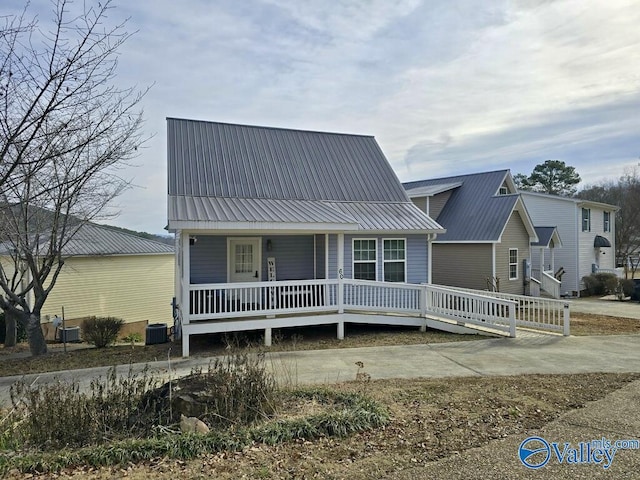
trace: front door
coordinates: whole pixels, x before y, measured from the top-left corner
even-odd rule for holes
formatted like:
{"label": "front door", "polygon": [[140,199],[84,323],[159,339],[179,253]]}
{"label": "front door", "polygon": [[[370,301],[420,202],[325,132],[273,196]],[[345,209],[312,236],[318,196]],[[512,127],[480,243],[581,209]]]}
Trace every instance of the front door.
{"label": "front door", "polygon": [[233,283],[242,282],[256,282],[261,281],[261,238],[258,237],[254,238],[233,238],[229,239],[228,262],[229,282]]}

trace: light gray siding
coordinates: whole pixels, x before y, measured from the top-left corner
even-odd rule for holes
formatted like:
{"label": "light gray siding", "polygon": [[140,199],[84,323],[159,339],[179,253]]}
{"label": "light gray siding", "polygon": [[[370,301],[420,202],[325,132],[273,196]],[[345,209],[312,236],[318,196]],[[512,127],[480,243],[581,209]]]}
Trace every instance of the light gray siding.
{"label": "light gray siding", "polygon": [[[519,212],[515,211],[506,226],[502,236],[501,243],[496,245],[496,275],[500,280],[500,291],[505,293],[518,294],[524,294],[523,261],[530,258],[530,238]],[[513,280],[509,279],[509,253],[510,249],[518,249],[518,278]]]}
{"label": "light gray siding", "polygon": [[433,284],[455,286],[483,290],[487,289],[487,278],[492,276],[492,244],[443,244],[433,243]]}
{"label": "light gray siding", "polygon": [[565,272],[562,278],[561,293],[567,293],[578,292],[580,288],[580,280],[578,268],[578,234],[580,226],[577,209],[574,202],[563,198],[530,194],[526,192],[520,193],[534,225],[556,226],[563,246],[555,250],[555,269],[563,268]]}

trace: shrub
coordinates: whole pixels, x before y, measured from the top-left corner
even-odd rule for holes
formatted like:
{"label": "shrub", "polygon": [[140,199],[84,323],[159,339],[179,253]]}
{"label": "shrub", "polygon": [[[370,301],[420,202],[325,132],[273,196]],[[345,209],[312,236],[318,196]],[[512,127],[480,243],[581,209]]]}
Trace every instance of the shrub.
{"label": "shrub", "polygon": [[635,288],[635,282],[631,279],[619,279],[618,286],[616,290],[616,294],[619,300],[623,300],[628,297],[631,297],[634,292]]}
{"label": "shrub", "polygon": [[113,317],[91,317],[84,320],[81,325],[82,334],[84,340],[94,345],[98,348],[103,348],[115,342],[124,324],[124,320]]}
{"label": "shrub", "polygon": [[583,281],[588,295],[602,295],[613,294],[616,292],[618,285],[618,277],[612,273],[596,273],[583,277]]}
{"label": "shrub", "polygon": [[[17,322],[17,343],[24,342],[27,340],[27,334],[25,328],[21,322]],[[0,343],[4,343],[6,338],[6,334],[5,313],[0,311]]]}
{"label": "shrub", "polygon": [[140,409],[140,401],[145,392],[157,386],[159,382],[152,378],[146,369],[139,374],[135,374],[130,367],[128,375],[119,375],[113,366],[105,378],[100,377],[92,381],[86,392],[82,389],[77,381],[69,382],[58,381],[50,384],[28,384],[23,380],[17,382],[9,389],[15,417],[11,419],[18,427],[14,433],[17,441],[27,446],[45,449],[54,449],[67,446],[76,447],[102,443],[109,440],[150,435],[154,425],[162,422],[163,418],[154,412]]}
{"label": "shrub", "polygon": [[174,422],[179,420],[181,414],[198,417],[210,426],[223,427],[246,425],[269,418],[273,415],[279,402],[277,384],[272,374],[266,370],[264,363],[264,354],[251,355],[244,353],[236,353],[213,361],[206,372],[198,371],[174,381],[168,383],[156,390],[148,393],[143,400],[143,409],[147,399],[156,407],[169,412]]}

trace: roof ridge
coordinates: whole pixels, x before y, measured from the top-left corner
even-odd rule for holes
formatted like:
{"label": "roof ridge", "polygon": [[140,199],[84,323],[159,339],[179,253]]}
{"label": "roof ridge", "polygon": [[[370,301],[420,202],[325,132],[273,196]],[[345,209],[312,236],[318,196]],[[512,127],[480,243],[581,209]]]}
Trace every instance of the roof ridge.
{"label": "roof ridge", "polygon": [[327,135],[351,136],[356,137],[375,138],[374,135],[336,132],[308,129],[301,129],[282,127],[267,126],[250,124],[245,124],[228,122],[212,121],[206,120],[171,117],[166,117],[166,120],[202,123],[209,124],[226,125],[226,126],[250,128],[269,130],[274,130],[294,132],[311,133]]}

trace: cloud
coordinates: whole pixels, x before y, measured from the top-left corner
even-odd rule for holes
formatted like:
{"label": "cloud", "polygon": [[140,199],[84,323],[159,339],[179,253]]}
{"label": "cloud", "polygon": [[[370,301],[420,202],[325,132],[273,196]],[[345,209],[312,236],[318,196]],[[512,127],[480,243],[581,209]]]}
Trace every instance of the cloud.
{"label": "cloud", "polygon": [[[139,31],[122,48],[117,79],[124,85],[154,86],[144,101],[147,132],[156,134],[138,159],[139,167],[124,172],[139,186],[121,198],[122,214],[116,223],[139,230],[161,231],[166,223],[166,159],[165,116],[306,129],[374,134],[401,179],[407,180],[501,168],[528,173],[538,161],[557,157],[575,166],[584,177],[595,179],[636,159],[640,153],[637,138],[640,104],[640,11],[635,0],[509,0],[438,2],[411,0],[332,1],[246,0],[187,0],[180,2],[161,0],[124,2],[112,11],[110,22],[130,18],[128,29]],[[21,9],[20,2],[10,1],[0,6],[0,14]],[[51,9],[48,0],[32,0],[32,8],[45,12]],[[602,173],[604,160],[614,166]]]}

